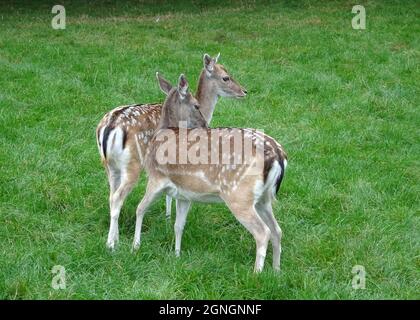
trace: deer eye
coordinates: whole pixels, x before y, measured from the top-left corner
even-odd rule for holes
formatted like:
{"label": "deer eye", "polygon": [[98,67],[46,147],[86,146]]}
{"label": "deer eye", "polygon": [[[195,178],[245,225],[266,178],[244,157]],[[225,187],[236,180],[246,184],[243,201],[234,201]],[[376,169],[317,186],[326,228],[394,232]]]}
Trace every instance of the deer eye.
{"label": "deer eye", "polygon": [[227,76],[225,77],[223,77],[223,81],[227,82],[231,79]]}
{"label": "deer eye", "polygon": [[199,110],[199,105],[194,105],[194,108],[197,110]]}

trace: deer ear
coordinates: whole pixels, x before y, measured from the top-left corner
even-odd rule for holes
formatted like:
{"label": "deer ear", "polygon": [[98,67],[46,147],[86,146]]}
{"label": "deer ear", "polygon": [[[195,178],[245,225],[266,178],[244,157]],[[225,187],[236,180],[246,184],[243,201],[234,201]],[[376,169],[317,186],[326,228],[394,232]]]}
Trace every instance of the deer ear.
{"label": "deer ear", "polygon": [[167,95],[172,88],[172,86],[167,80],[160,76],[161,75],[157,72],[156,71],[156,76],[161,90]]}
{"label": "deer ear", "polygon": [[178,85],[178,91],[181,98],[182,99],[184,99],[186,97],[188,90],[188,83],[186,78],[184,74],[181,74],[179,78]]}
{"label": "deer ear", "polygon": [[204,53],[203,60],[204,67],[206,70],[208,75],[210,76],[214,69],[215,60],[213,59],[206,53],[205,55]]}

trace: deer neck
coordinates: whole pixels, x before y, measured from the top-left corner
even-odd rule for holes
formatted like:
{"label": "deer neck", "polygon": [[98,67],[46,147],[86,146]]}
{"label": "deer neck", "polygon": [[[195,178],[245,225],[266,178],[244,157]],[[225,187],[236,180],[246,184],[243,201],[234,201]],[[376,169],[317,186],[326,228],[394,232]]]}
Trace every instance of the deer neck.
{"label": "deer neck", "polygon": [[207,77],[204,68],[200,75],[197,91],[196,97],[200,104],[200,110],[206,121],[210,123],[218,98],[217,89],[211,80]]}

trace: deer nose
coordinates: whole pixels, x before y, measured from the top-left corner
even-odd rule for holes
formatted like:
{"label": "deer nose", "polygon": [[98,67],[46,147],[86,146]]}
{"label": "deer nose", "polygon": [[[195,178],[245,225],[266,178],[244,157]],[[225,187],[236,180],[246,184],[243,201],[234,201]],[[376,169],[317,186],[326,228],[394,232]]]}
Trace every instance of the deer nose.
{"label": "deer nose", "polygon": [[247,94],[247,90],[243,89],[241,90],[245,93],[243,94]]}

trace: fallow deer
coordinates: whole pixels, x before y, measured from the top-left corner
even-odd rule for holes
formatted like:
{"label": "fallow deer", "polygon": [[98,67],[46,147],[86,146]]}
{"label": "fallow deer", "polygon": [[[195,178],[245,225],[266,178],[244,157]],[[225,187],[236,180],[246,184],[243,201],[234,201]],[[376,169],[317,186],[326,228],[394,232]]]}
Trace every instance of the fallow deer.
{"label": "fallow deer", "polygon": [[[107,242],[108,248],[113,249],[118,241],[118,219],[123,203],[136,184],[139,176],[143,169],[147,146],[159,122],[161,115],[162,104],[157,103],[153,104],[137,104],[118,107],[105,115],[97,127],[96,131],[97,143],[103,164],[106,170],[110,188],[109,202],[110,206],[110,227]],[[196,97],[200,104],[200,110],[207,122],[211,121],[214,109],[219,97],[227,97],[240,98],[245,96],[247,92],[229,74],[225,67],[218,63],[219,54],[213,59],[206,53],[203,58],[204,67],[200,74]],[[166,199],[166,215],[170,218],[171,206],[171,199],[168,195]],[[161,82],[163,87],[165,82],[162,77]]]}
{"label": "fallow deer", "polygon": [[[196,100],[188,91],[188,83],[182,74],[176,87],[171,87],[167,82],[161,83],[161,87],[167,94],[159,125],[148,147],[147,157],[145,161],[145,168],[148,174],[148,181],[145,194],[136,211],[136,223],[133,249],[138,249],[140,245],[142,223],[145,212],[155,199],[165,192],[178,200],[175,228],[176,254],[179,254],[183,229],[185,224],[190,201],[207,202],[221,201],[225,203],[237,219],[253,236],[256,242],[256,252],[255,271],[260,272],[263,268],[268,242],[271,238],[273,249],[273,266],[276,271],[280,269],[281,239],[281,230],[273,214],[272,202],[279,189],[287,162],[287,157],[281,145],[272,138],[255,129],[221,128],[210,129],[203,125],[205,121]],[[188,121],[183,124],[185,128],[179,127],[179,121],[185,121],[187,116]],[[235,142],[241,137],[238,150]]]}

